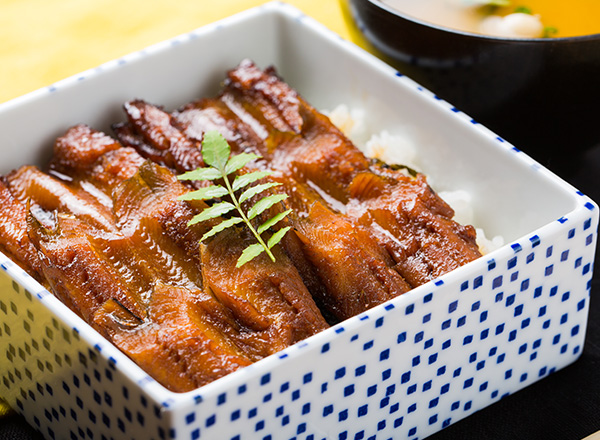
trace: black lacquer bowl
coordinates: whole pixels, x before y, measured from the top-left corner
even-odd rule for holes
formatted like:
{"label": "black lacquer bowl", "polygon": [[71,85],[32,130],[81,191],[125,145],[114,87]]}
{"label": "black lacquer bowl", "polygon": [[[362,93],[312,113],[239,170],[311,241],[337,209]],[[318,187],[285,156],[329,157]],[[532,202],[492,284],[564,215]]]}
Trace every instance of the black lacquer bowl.
{"label": "black lacquer bowl", "polygon": [[551,168],[560,168],[568,163],[573,151],[587,148],[600,142],[600,34],[578,37],[543,39],[510,39],[472,34],[441,27],[412,18],[376,0],[345,0],[361,31],[377,48],[390,57],[400,70],[515,145]]}

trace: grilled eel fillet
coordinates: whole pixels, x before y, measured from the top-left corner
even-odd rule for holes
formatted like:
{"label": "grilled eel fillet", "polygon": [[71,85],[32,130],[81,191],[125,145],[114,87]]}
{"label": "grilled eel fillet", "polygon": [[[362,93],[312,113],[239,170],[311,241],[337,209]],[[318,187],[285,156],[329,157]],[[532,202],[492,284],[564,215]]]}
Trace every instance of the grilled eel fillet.
{"label": "grilled eel fillet", "polygon": [[[323,115],[317,112],[294,91],[277,78],[272,70],[261,71],[248,60],[229,73],[221,99],[240,116],[257,119],[270,135],[259,145],[262,154],[269,162],[271,167],[304,183],[310,182],[331,198],[345,206],[345,215],[371,230],[382,246],[386,248],[396,263],[395,267],[411,286],[415,287],[481,256],[475,241],[475,230],[470,226],[462,226],[451,220],[454,211],[430,189],[423,174],[415,178],[371,162]],[[269,141],[270,137],[279,140],[274,147]],[[297,136],[281,136],[292,131]]]}
{"label": "grilled eel fillet", "polygon": [[[380,247],[368,231],[336,212],[332,211],[316,192],[298,182],[293,177],[276,174],[268,179],[278,181],[290,195],[290,204],[295,212],[290,221],[295,230],[286,236],[284,247],[325,316],[333,322],[343,320],[407,291],[411,288],[393,268],[393,262],[385,250]],[[187,169],[179,165],[175,167],[181,170],[193,169],[204,164],[193,159],[198,141],[192,140],[183,143],[184,133],[176,127],[172,116],[158,108],[142,101],[134,101],[126,104],[125,109],[130,120],[129,124],[116,126],[115,130],[121,142],[156,160],[162,154],[166,159],[160,162],[168,167],[173,156],[168,153],[173,147],[179,157],[186,157]],[[231,126],[226,135],[235,153],[249,150],[254,143],[236,135],[237,129],[248,130],[243,126]],[[228,120],[221,117],[214,108],[209,108],[207,118],[197,119],[202,122],[204,130],[219,127],[218,121],[240,122],[231,115]],[[260,169],[267,168],[271,164],[261,161],[255,165]],[[164,147],[172,139],[172,147]],[[240,140],[247,144],[240,144],[235,141]],[[167,140],[164,144],[156,139]],[[247,169],[242,172],[255,170]]]}
{"label": "grilled eel fillet", "polygon": [[[348,318],[411,289],[480,256],[473,228],[452,222],[453,210],[430,189],[423,175],[411,176],[364,157],[328,119],[314,110],[270,69],[262,71],[246,60],[228,74],[223,92],[216,98],[196,101],[171,114],[140,100],[124,104],[129,122],[115,126],[118,142],[85,126],[74,127],[58,140],[48,174],[33,167],[23,167],[0,179],[0,247],[154,377],[173,391],[185,391],[200,386],[326,328],[327,324],[318,308],[332,323]],[[293,229],[276,249],[276,264],[263,255],[240,268],[235,268],[236,257],[251,240],[243,229],[230,229],[201,245],[198,240],[211,225],[186,226],[195,213],[207,206],[202,202],[177,202],[176,197],[188,190],[165,167],[180,173],[203,165],[200,150],[203,133],[213,128],[222,133],[231,145],[233,153],[254,152],[264,157],[239,172],[270,169],[275,172],[269,178],[291,197],[272,210],[295,209],[287,220]]]}
{"label": "grilled eel fillet", "polygon": [[274,171],[270,179],[283,184],[280,188],[290,196],[286,202],[295,211],[288,222],[295,228],[285,237],[284,247],[326,317],[332,322],[348,318],[433,279],[480,256],[473,227],[460,225],[452,220],[454,212],[428,185],[424,175],[411,176],[367,158],[323,115],[316,111],[270,69],[262,71],[249,61],[244,61],[227,75],[224,90],[218,98],[198,100],[171,114],[139,99],[125,104],[128,122],[114,127],[119,140],[144,155],[180,172],[190,170],[202,165],[197,153],[204,131],[216,129],[228,140],[234,153],[251,152],[261,155],[262,159],[249,166]]}
{"label": "grilled eel fillet", "polygon": [[0,182],[3,214],[0,226],[4,230],[2,247],[71,308],[90,323],[157,380],[173,391],[188,391],[254,362],[324,329],[327,325],[294,267],[281,249],[276,249],[277,261],[259,257],[242,268],[235,268],[237,255],[250,239],[243,230],[231,230],[216,241],[200,247],[199,239],[210,225],[188,228],[187,223],[203,206],[176,200],[187,190],[169,170],[145,160],[131,148],[125,148],[107,136],[84,126],[76,126],[56,141],[54,155],[47,174],[34,167],[23,167],[7,175]]}

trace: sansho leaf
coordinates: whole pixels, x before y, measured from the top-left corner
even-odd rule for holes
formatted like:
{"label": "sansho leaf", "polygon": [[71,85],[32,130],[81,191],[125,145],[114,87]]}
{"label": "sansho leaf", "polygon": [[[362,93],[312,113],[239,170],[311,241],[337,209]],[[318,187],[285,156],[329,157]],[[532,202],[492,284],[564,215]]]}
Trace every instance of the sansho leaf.
{"label": "sansho leaf", "polygon": [[556,27],[552,26],[545,26],[544,29],[543,34],[543,38],[550,38],[557,34],[558,33],[558,29]]}
{"label": "sansho leaf", "polygon": [[267,245],[269,249],[270,249],[278,243],[279,243],[284,236],[291,227],[288,226],[283,228],[279,230],[274,234],[272,235],[268,241]]}
{"label": "sansho leaf", "polygon": [[276,224],[283,219],[290,213],[293,211],[290,209],[288,210],[280,213],[276,215],[272,218],[268,220],[261,225],[259,227],[257,230],[258,234],[261,234],[268,229]]}
{"label": "sansho leaf", "polygon": [[239,199],[239,203],[242,203],[254,196],[264,191],[269,188],[281,185],[280,183],[272,182],[270,183],[260,184],[251,187],[247,189],[240,195]]}
{"label": "sansho leaf", "polygon": [[232,217],[232,218],[225,220],[211,228],[212,229],[204,234],[200,240],[201,243],[206,239],[232,226],[239,223],[243,222],[243,219],[239,217]]}
{"label": "sansho leaf", "polygon": [[230,158],[225,168],[225,174],[228,175],[242,168],[250,162],[259,158],[261,158],[261,156],[251,153],[241,153]]}
{"label": "sansho leaf", "polygon": [[257,171],[250,173],[236,176],[233,183],[233,190],[236,191],[256,181],[273,174],[269,171]]}
{"label": "sansho leaf", "polygon": [[226,188],[220,185],[211,185],[180,196],[178,200],[209,200],[219,198],[229,194],[233,203],[224,201],[214,204],[192,218],[188,225],[194,224],[219,217],[233,210],[237,210],[241,217],[234,217],[221,221],[202,236],[201,242],[236,224],[244,222],[259,242],[245,247],[235,266],[239,267],[262,253],[266,252],[271,260],[276,261],[271,248],[280,242],[290,227],[282,228],[270,237],[267,245],[262,238],[261,234],[287,216],[291,210],[279,213],[261,225],[257,231],[250,220],[288,197],[287,194],[273,194],[258,201],[248,211],[245,216],[240,204],[268,189],[281,184],[276,182],[270,182],[259,184],[244,190],[237,200],[235,192],[271,174],[271,171],[257,171],[236,176],[231,187],[228,175],[241,169],[251,161],[261,157],[251,153],[242,153],[230,158],[231,148],[223,136],[216,131],[206,131],[202,144],[202,154],[204,162],[208,167],[197,169],[178,176],[179,180],[214,180],[221,179],[225,181]]}
{"label": "sansho leaf", "polygon": [[531,15],[533,15],[532,10],[529,8],[525,6],[519,6],[515,8],[513,12],[516,13],[521,13]]}
{"label": "sansho leaf", "polygon": [[186,172],[176,177],[180,180],[196,180],[200,181],[209,180],[213,180],[223,177],[220,171],[214,168],[198,168],[195,170]]}
{"label": "sansho leaf", "polygon": [[244,250],[238,259],[236,266],[238,268],[262,253],[265,252],[265,248],[259,243],[257,243],[249,246]]}
{"label": "sansho leaf", "polygon": [[204,133],[202,144],[202,156],[205,163],[221,171],[225,169],[229,156],[231,150],[229,145],[222,135],[218,132],[214,130],[211,130]]}
{"label": "sansho leaf", "polygon": [[200,213],[195,216],[188,222],[188,226],[204,221],[214,218],[218,217],[236,208],[232,203],[226,202],[221,202],[216,204],[215,204],[210,207],[205,209]]}
{"label": "sansho leaf", "polygon": [[286,194],[275,194],[264,198],[260,200],[248,210],[247,218],[250,220],[254,218],[277,203],[278,203],[286,199],[289,196]]}
{"label": "sansho leaf", "polygon": [[178,200],[188,201],[191,200],[207,200],[222,197],[228,194],[228,190],[220,185],[212,185],[193,191],[189,192],[178,197]]}

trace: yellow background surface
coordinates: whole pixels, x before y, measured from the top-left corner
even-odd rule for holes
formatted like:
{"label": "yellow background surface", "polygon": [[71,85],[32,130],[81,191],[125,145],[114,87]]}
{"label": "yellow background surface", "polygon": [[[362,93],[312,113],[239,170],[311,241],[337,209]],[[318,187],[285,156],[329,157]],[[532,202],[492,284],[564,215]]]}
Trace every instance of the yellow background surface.
{"label": "yellow background surface", "polygon": [[[263,4],[264,0],[51,0],[0,0],[0,102],[3,102],[116,58],[178,35],[244,10]],[[345,38],[353,41],[363,47],[367,46],[345,11],[342,0],[288,0],[287,2],[325,25]]]}

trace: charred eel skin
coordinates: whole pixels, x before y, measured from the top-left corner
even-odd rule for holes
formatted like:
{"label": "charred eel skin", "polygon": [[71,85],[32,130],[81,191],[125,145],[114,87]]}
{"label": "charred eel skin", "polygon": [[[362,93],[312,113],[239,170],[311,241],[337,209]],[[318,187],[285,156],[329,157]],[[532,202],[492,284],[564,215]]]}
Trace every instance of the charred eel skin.
{"label": "charred eel skin", "polygon": [[147,160],[131,149],[88,127],[77,125],[56,141],[54,156],[46,173],[28,165],[10,173],[1,180],[0,195],[7,203],[2,205],[5,215],[0,226],[8,232],[1,246],[67,305],[109,339],[157,380],[173,391],[189,391],[281,350],[328,327],[295,267],[280,248],[276,263],[267,258],[260,258],[238,270],[230,254],[250,239],[242,229],[233,230],[204,246],[199,245],[200,238],[210,225],[200,224],[190,229],[186,223],[205,206],[176,200],[188,190],[170,169]]}
{"label": "charred eel skin", "polygon": [[262,159],[251,166],[275,171],[273,177],[290,196],[286,202],[295,212],[290,221],[295,230],[286,237],[284,248],[298,269],[316,301],[330,322],[338,322],[427,282],[480,256],[473,227],[460,225],[451,219],[455,213],[429,186],[423,174],[413,176],[365,157],[326,117],[315,110],[295,91],[280,79],[272,68],[260,70],[250,61],[246,60],[227,74],[223,91],[218,97],[197,100],[170,114],[151,104],[138,100],[127,103],[125,107],[129,122],[116,128],[119,140],[151,158],[166,157],[162,164],[184,172],[202,164],[195,159],[196,149],[206,130],[217,129],[228,140],[234,153],[251,152],[261,155]]}
{"label": "charred eel skin", "polygon": [[[74,126],[54,142],[54,155],[45,171],[27,165],[0,178],[0,248],[164,386],[176,392],[189,391],[257,361],[339,322],[384,302],[479,257],[473,228],[453,222],[453,210],[430,188],[423,174],[410,175],[364,156],[324,115],[320,114],[270,68],[262,71],[247,59],[227,74],[220,96],[196,100],[171,113],[139,99],[123,104],[128,121],[112,126],[117,139],[83,125]],[[253,240],[243,228],[230,229],[201,244],[199,240],[212,224],[186,225],[191,218],[207,206],[204,202],[182,202],[177,197],[203,182],[181,183],[175,175],[203,166],[201,144],[204,132],[217,129],[230,143],[233,155],[249,151],[263,157],[238,172],[268,169],[274,173],[265,180],[276,181],[289,198],[271,210],[294,209],[286,221],[293,228],[275,249],[276,263],[263,255],[236,269],[237,255]]]}

